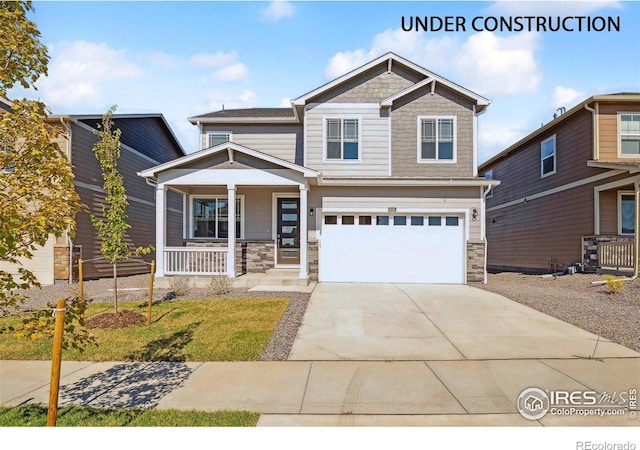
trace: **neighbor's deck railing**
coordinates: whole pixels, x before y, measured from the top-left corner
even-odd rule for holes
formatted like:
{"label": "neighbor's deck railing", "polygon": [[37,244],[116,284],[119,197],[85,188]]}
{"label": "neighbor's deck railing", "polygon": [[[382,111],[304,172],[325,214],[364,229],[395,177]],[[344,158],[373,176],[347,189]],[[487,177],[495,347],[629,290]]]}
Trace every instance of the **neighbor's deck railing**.
{"label": "neighbor's deck railing", "polygon": [[613,268],[617,269],[624,268],[634,268],[634,242],[603,242],[598,244],[598,257],[600,267],[607,268]]}
{"label": "neighbor's deck railing", "polygon": [[227,259],[228,249],[224,247],[169,247],[164,249],[164,271],[166,275],[223,275],[227,273]]}

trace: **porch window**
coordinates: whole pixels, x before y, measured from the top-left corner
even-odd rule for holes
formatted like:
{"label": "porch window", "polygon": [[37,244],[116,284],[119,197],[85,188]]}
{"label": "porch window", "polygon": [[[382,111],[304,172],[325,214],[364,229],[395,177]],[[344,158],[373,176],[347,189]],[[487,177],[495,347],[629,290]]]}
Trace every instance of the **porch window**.
{"label": "porch window", "polygon": [[555,135],[541,142],[541,177],[543,177],[557,173],[556,172],[556,144]]}
{"label": "porch window", "polygon": [[360,132],[359,119],[355,118],[328,118],[325,124],[326,134],[325,138],[326,147],[326,151],[325,155],[327,160],[359,160],[359,150]]}
{"label": "porch window", "polygon": [[[227,239],[229,230],[228,201],[226,197],[201,197],[192,199],[192,238]],[[242,202],[241,198],[236,198],[236,238],[241,238],[241,227],[242,219],[241,208]]]}
{"label": "porch window", "polygon": [[620,114],[620,152],[622,156],[629,155],[636,156],[640,156],[640,114]]}
{"label": "porch window", "polygon": [[220,144],[231,141],[231,132],[208,132],[207,135],[208,148],[213,147]]}
{"label": "porch window", "polygon": [[418,117],[418,162],[438,161],[447,162],[454,162],[456,153],[456,124],[455,117]]}
{"label": "porch window", "polygon": [[631,192],[629,193],[619,193],[619,234],[624,235],[633,235],[635,232],[635,194]]}

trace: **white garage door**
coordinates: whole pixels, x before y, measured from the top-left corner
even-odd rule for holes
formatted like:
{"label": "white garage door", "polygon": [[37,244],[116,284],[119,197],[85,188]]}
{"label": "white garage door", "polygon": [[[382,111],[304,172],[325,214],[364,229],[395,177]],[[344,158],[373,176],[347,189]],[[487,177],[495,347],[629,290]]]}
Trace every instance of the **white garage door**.
{"label": "white garage door", "polygon": [[465,256],[463,215],[439,214],[418,215],[361,215],[355,214],[325,215],[323,219],[319,257],[319,280],[325,282],[393,282],[416,283],[464,283],[464,260]]}

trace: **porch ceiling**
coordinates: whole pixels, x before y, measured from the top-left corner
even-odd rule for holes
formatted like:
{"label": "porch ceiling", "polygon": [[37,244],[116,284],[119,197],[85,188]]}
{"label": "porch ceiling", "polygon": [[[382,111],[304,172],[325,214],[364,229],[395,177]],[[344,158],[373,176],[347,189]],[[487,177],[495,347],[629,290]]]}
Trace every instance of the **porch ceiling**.
{"label": "porch ceiling", "polygon": [[609,169],[627,170],[631,174],[640,173],[640,161],[597,161],[591,160],[586,163],[590,167]]}

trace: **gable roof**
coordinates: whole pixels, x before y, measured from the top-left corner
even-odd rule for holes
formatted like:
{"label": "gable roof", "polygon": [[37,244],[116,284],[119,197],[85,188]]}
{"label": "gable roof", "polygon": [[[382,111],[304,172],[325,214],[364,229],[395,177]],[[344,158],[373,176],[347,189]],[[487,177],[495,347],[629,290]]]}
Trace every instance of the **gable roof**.
{"label": "gable roof", "polygon": [[300,173],[306,177],[317,177],[319,172],[262,152],[231,142],[226,142],[215,146],[189,154],[183,157],[150,168],[137,173],[140,176],[149,179],[155,179],[158,173],[171,169],[178,168],[184,164],[193,162],[210,156],[218,153],[231,150],[268,162],[278,165],[284,168],[293,170]]}
{"label": "gable roof", "polygon": [[579,103],[568,111],[549,122],[518,141],[480,165],[478,168],[481,171],[485,169],[491,164],[507,156],[511,153],[519,148],[528,141],[533,139],[558,125],[586,107],[593,103],[600,102],[640,102],[640,93],[629,93],[623,92],[619,93],[592,96]]}
{"label": "gable roof", "polygon": [[[392,52],[389,52],[321,86],[293,100],[292,102],[294,106],[302,106],[308,103],[314,98],[331,90],[343,84],[369,70],[382,64],[392,65],[394,63],[400,64],[420,74],[425,77],[442,84],[468,98],[472,99],[478,107],[476,112],[481,112],[484,108],[490,104],[490,100],[480,95],[446,79]],[[403,93],[403,96],[416,89],[415,85],[410,88],[412,90]],[[423,86],[423,81],[417,83]],[[424,82],[425,86],[429,82]]]}

